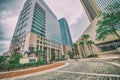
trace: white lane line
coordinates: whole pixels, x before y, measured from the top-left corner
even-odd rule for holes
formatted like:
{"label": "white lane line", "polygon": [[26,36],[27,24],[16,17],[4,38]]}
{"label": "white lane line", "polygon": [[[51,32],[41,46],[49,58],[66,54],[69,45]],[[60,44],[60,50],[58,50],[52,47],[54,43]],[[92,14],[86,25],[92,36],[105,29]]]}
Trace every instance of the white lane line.
{"label": "white lane line", "polygon": [[113,62],[105,62],[107,63],[120,67],[120,64]]}
{"label": "white lane line", "polygon": [[78,72],[66,71],[58,70],[54,70],[58,72],[68,73],[81,74],[85,75],[84,74],[88,75],[92,75],[93,77],[93,75],[97,76],[101,76],[112,77],[120,77],[120,75],[108,74],[102,74],[92,73],[88,73]]}

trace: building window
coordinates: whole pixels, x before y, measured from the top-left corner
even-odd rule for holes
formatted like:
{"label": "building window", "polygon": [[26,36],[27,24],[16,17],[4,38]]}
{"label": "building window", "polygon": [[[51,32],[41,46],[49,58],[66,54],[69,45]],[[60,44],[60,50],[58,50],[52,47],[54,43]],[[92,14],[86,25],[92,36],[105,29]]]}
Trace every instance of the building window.
{"label": "building window", "polygon": [[29,59],[29,62],[36,62],[36,59]]}
{"label": "building window", "polygon": [[97,44],[97,45],[102,51],[106,51],[115,50],[120,46],[120,40],[113,40],[115,41],[104,42],[106,43]]}
{"label": "building window", "polygon": [[39,40],[37,40],[37,43],[39,43]]}
{"label": "building window", "polygon": [[39,50],[39,45],[36,45],[36,50]]}
{"label": "building window", "polygon": [[42,44],[42,41],[39,43]]}

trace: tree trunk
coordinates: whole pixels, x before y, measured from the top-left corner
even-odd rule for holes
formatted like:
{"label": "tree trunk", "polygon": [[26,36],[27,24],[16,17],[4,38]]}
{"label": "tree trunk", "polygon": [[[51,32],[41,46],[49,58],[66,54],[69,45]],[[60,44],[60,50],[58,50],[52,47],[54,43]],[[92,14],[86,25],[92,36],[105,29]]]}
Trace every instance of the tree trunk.
{"label": "tree trunk", "polygon": [[84,57],[87,57],[86,52],[83,44],[82,48],[83,46]]}
{"label": "tree trunk", "polygon": [[119,39],[120,41],[120,36],[116,31],[114,27],[112,26],[113,31],[114,33]]}
{"label": "tree trunk", "polygon": [[[88,52],[90,52],[89,47],[87,44],[87,39],[85,39],[85,42],[88,49]],[[85,51],[87,52],[87,50]],[[89,53],[85,53],[87,54]]]}
{"label": "tree trunk", "polygon": [[93,45],[90,45],[92,53],[93,55],[94,53],[92,46]]}
{"label": "tree trunk", "polygon": [[82,49],[82,46],[80,46],[80,49],[82,57],[84,58],[84,53]]}
{"label": "tree trunk", "polygon": [[92,53],[91,48],[90,44],[89,46],[88,44],[88,48],[90,52],[90,55]]}

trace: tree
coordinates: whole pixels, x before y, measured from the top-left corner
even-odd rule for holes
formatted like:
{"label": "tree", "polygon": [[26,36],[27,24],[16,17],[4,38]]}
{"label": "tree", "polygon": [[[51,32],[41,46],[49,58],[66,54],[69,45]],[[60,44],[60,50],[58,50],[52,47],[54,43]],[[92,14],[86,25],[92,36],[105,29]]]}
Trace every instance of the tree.
{"label": "tree", "polygon": [[10,56],[10,60],[7,62],[10,64],[19,64],[20,58],[23,56],[19,53],[17,54],[13,54]]}
{"label": "tree", "polygon": [[[82,37],[82,39],[84,42],[85,43],[84,46],[86,45],[87,41],[89,38],[90,37],[89,34],[84,34]],[[87,50],[86,52],[84,47],[84,52],[86,53],[83,53],[87,55]],[[87,47],[89,50],[88,46],[87,44]]]}
{"label": "tree", "polygon": [[5,56],[0,56],[0,64],[5,64],[6,58]]}
{"label": "tree", "polygon": [[75,42],[73,45],[74,55],[79,55],[78,48],[78,46]]}
{"label": "tree", "polygon": [[84,43],[85,42],[81,41],[79,43],[81,53],[83,58],[85,57],[85,53],[83,52],[85,52]]}
{"label": "tree", "polygon": [[115,34],[120,40],[120,35],[117,33],[118,29],[116,26],[120,25],[120,2],[116,2],[116,3],[110,5],[105,8],[105,9],[107,12],[102,13],[104,12],[100,12],[98,17],[102,18],[99,20],[98,19],[97,26],[98,24],[98,29],[96,30],[97,36],[96,40],[104,40],[108,34]]}
{"label": "tree", "polygon": [[68,51],[67,55],[68,54],[71,60],[72,59],[73,59],[74,54],[72,53],[74,52]]}
{"label": "tree", "polygon": [[87,43],[87,44],[89,48],[90,54],[94,54],[94,52],[92,46],[94,43],[92,40],[88,40]]}

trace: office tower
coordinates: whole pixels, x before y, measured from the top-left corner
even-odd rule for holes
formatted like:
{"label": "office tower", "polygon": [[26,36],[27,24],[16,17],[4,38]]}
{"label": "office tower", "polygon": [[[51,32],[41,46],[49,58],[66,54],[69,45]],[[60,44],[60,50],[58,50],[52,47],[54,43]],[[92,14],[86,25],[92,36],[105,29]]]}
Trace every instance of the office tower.
{"label": "office tower", "polygon": [[62,40],[62,44],[67,45],[71,47],[72,47],[72,41],[69,28],[67,22],[65,18],[63,18],[59,20],[61,32],[62,36],[61,34]]}
{"label": "office tower", "polygon": [[60,55],[60,52],[62,55],[62,42],[60,29],[58,20],[57,19],[57,18],[51,10],[43,0],[27,0],[24,4],[24,6],[21,12],[20,13],[19,17],[13,37],[11,43],[10,48],[10,52],[12,53],[16,53],[20,52],[21,53],[30,52],[31,46],[33,50],[34,51],[38,51],[38,50],[42,51],[42,55],[43,53],[47,55],[47,58],[50,58],[51,56],[51,54],[55,53],[56,55]]}
{"label": "office tower", "polygon": [[120,4],[120,0],[94,0],[96,4],[99,8],[100,10],[101,11],[105,13],[110,12],[105,8],[108,6],[114,3],[119,2]]}
{"label": "office tower", "polygon": [[99,13],[99,8],[98,7],[94,1],[95,0],[80,0],[87,15],[91,23],[93,19],[94,21],[94,19],[97,15],[98,11]]}
{"label": "office tower", "polygon": [[70,52],[72,49],[72,41],[69,28],[68,25],[68,24],[65,18],[60,19],[59,21],[61,32],[62,41],[64,54],[67,54],[69,50]]}

